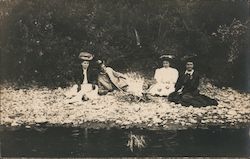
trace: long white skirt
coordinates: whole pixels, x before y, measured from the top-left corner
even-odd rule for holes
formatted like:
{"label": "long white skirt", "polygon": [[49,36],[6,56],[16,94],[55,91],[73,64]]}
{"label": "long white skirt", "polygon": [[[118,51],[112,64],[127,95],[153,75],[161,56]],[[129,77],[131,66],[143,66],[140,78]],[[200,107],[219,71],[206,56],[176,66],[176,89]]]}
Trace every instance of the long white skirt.
{"label": "long white skirt", "polygon": [[99,97],[98,92],[98,87],[99,86],[95,85],[95,89],[93,91],[92,86],[92,84],[83,84],[81,85],[81,89],[78,93],[77,90],[77,85],[74,85],[69,91],[65,93],[66,98],[68,99],[67,102],[72,103],[82,101],[83,96],[84,96],[91,100],[96,99]]}
{"label": "long white skirt", "polygon": [[161,83],[157,83],[153,85],[149,88],[148,93],[152,95],[165,96],[167,96],[171,93],[175,91],[174,84],[167,84]]}

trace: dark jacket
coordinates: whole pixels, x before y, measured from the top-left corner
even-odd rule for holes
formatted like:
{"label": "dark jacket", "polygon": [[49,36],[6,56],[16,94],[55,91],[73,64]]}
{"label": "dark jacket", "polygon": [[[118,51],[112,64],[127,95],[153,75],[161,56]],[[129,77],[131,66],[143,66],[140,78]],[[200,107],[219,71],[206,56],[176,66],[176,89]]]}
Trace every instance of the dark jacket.
{"label": "dark jacket", "polygon": [[195,70],[191,76],[187,74],[185,74],[185,72],[180,75],[176,83],[175,87],[175,91],[177,91],[183,87],[182,93],[190,93],[195,94],[199,93],[198,89],[200,77],[199,78],[199,73],[196,71]]}
{"label": "dark jacket", "polygon": [[[98,73],[98,69],[91,64],[90,64],[87,70],[87,75],[88,83],[95,85],[97,85]],[[80,88],[80,86],[83,82],[84,76],[83,71],[81,66],[80,64],[78,68],[77,66],[77,71],[76,71],[74,79],[75,79],[76,85],[77,83],[79,90]]]}

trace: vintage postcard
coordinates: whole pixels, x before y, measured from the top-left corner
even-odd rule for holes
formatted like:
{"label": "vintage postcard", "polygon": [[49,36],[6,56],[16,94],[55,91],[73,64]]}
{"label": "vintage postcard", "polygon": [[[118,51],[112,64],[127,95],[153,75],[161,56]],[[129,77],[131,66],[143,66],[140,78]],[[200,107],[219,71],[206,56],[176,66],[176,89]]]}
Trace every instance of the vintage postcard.
{"label": "vintage postcard", "polygon": [[0,0],[0,76],[0,100],[0,157],[7,158],[74,158],[147,157],[151,158],[160,157],[221,157],[246,158],[250,156],[250,0],[244,0]]}

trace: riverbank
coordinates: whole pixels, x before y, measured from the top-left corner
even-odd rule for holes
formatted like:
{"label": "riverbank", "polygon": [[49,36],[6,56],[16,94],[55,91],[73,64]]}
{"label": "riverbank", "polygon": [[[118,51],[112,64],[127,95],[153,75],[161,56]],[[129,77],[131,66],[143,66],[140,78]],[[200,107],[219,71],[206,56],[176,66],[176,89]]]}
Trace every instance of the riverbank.
{"label": "riverbank", "polygon": [[171,130],[175,129],[196,128],[202,128],[211,126],[228,127],[248,127],[250,124],[250,93],[241,93],[229,88],[224,88],[220,89],[210,84],[206,84],[202,89],[201,87],[201,92],[211,97],[216,98],[219,102],[219,106],[209,106],[200,108],[188,107],[184,107],[173,103],[169,103],[166,99],[159,97],[150,97],[148,100],[128,101],[128,95],[118,92],[111,93],[101,97],[93,101],[87,101],[80,103],[68,104],[65,100],[65,93],[68,89],[57,88],[57,89],[40,88],[18,89],[7,86],[1,86],[1,125],[14,127],[23,125],[27,127],[38,126],[41,124],[45,124],[49,126],[68,126],[94,128],[110,128],[114,127],[123,128],[130,128],[134,127],[138,128],[157,129]]}

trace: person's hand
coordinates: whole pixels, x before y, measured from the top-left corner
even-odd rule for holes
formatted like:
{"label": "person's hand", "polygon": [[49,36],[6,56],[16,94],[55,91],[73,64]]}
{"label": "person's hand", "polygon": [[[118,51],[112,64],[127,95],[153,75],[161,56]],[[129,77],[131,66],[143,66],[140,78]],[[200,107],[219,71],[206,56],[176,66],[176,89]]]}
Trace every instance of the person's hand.
{"label": "person's hand", "polygon": [[178,94],[181,94],[182,92],[181,88],[180,90],[176,91]]}

